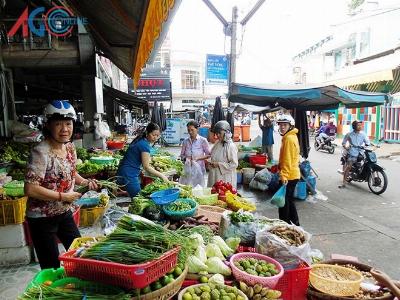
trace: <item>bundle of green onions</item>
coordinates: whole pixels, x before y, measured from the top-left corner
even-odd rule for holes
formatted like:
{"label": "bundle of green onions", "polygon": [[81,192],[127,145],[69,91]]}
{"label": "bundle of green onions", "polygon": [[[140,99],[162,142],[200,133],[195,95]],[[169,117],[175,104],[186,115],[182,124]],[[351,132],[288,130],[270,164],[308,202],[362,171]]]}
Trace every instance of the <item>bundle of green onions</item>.
{"label": "bundle of green onions", "polygon": [[81,257],[99,260],[129,264],[134,264],[141,263],[155,259],[159,257],[164,253],[177,246],[182,247],[178,257],[178,262],[184,264],[187,258],[194,251],[189,240],[188,236],[194,233],[198,233],[202,235],[207,242],[213,235],[212,230],[206,226],[199,226],[195,228],[185,229],[174,231],[169,230],[155,223],[138,220],[135,220],[128,216],[124,216],[120,220],[116,229],[102,241],[83,251]]}
{"label": "bundle of green onions", "polygon": [[108,294],[108,295],[93,293],[85,289],[85,290],[65,288],[55,288],[50,286],[42,285],[34,285],[25,291],[23,295],[19,296],[18,300],[48,299],[57,300],[62,300],[66,299],[71,300],[80,300],[84,299],[93,300],[108,300],[106,299],[115,300],[127,300],[132,299],[130,295],[125,293],[113,294]]}

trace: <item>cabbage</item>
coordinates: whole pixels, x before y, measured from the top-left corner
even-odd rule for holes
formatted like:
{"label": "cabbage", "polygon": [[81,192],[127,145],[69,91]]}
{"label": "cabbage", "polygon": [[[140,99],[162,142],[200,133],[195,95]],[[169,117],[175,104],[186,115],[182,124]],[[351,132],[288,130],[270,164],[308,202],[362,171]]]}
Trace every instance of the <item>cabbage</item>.
{"label": "cabbage", "polygon": [[209,278],[208,283],[209,284],[213,284],[218,286],[219,285],[223,285],[225,284],[223,275],[219,274],[217,274],[213,275],[213,276]]}
{"label": "cabbage", "polygon": [[206,262],[207,258],[206,251],[204,246],[201,246],[197,248],[195,252],[195,256],[201,260],[199,261]]}
{"label": "cabbage", "polygon": [[223,260],[225,259],[225,258],[217,244],[211,243],[207,245],[206,250],[206,254],[208,258],[215,257],[217,257]]}
{"label": "cabbage", "polygon": [[233,250],[236,251],[239,246],[241,239],[240,241],[240,237],[231,237],[229,238],[225,241],[228,246]]}
{"label": "cabbage", "polygon": [[191,255],[192,256],[189,256],[187,260],[188,268],[189,273],[197,273],[203,271],[207,271],[208,269],[207,265],[204,264],[200,259],[195,256]]}
{"label": "cabbage", "polygon": [[224,263],[220,258],[216,257],[210,257],[206,262],[207,267],[208,265],[208,272],[211,273],[217,274],[221,274],[225,276],[230,276],[231,274],[231,268],[224,264]]}
{"label": "cabbage", "polygon": [[200,234],[196,233],[192,234],[188,237],[192,248],[194,249],[198,249],[197,248],[204,245],[204,241],[202,236]]}
{"label": "cabbage", "polygon": [[220,236],[214,236],[212,239],[212,243],[216,244],[220,249],[223,255],[226,257],[233,254],[234,252],[225,242]]}

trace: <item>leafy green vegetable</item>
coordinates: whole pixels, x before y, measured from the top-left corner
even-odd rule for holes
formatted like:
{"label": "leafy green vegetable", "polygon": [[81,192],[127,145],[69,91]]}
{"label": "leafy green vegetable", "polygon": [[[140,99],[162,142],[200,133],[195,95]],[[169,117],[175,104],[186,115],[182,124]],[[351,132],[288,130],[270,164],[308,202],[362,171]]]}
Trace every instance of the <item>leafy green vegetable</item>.
{"label": "leafy green vegetable", "polygon": [[154,206],[154,202],[149,199],[145,197],[138,195],[140,196],[133,197],[130,205],[128,210],[129,212],[130,213],[138,215],[142,215],[144,210],[148,207],[153,206]]}
{"label": "leafy green vegetable", "polygon": [[151,183],[144,187],[139,193],[141,196],[148,197],[154,192],[167,189],[173,187],[173,184],[171,183],[165,182],[158,178]]}
{"label": "leafy green vegetable", "polygon": [[204,264],[200,259],[193,255],[189,256],[187,261],[188,267],[188,271],[191,273],[197,273],[203,271],[207,271],[208,269],[207,265]]}
{"label": "leafy green vegetable", "polygon": [[196,249],[195,256],[201,260],[199,261],[206,262],[207,258],[206,251],[205,252],[205,248],[204,246],[200,246]]}
{"label": "leafy green vegetable", "polygon": [[225,258],[217,244],[211,243],[209,243],[206,247],[206,253],[207,257],[211,258],[212,257],[217,257],[221,259],[225,259]]}
{"label": "leafy green vegetable", "polygon": [[220,236],[214,236],[212,240],[212,242],[216,244],[220,249],[223,255],[226,257],[233,254],[234,252],[225,242]]}
{"label": "leafy green vegetable", "polygon": [[244,223],[249,223],[254,221],[254,216],[250,213],[246,212],[242,212],[238,211],[239,212],[233,212],[229,214],[230,219],[233,224]]}
{"label": "leafy green vegetable", "polygon": [[226,240],[225,241],[225,242],[229,247],[235,251],[236,251],[239,246],[241,241],[240,238],[241,237],[231,237]]}
{"label": "leafy green vegetable", "polygon": [[226,265],[224,263],[221,258],[215,257],[210,257],[206,262],[207,268],[208,266],[208,271],[209,273],[220,274],[226,276],[230,276],[231,274],[231,269]]}

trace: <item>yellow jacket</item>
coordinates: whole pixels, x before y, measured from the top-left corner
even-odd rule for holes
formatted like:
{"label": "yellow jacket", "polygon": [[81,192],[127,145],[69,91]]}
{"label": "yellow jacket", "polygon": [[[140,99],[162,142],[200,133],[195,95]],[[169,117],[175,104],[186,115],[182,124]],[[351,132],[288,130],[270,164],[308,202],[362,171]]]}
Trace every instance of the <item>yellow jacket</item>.
{"label": "yellow jacket", "polygon": [[300,170],[299,166],[300,156],[300,149],[298,139],[296,134],[298,133],[298,129],[294,128],[288,132],[283,136],[280,151],[279,161],[280,177],[281,180],[291,180],[300,179]]}

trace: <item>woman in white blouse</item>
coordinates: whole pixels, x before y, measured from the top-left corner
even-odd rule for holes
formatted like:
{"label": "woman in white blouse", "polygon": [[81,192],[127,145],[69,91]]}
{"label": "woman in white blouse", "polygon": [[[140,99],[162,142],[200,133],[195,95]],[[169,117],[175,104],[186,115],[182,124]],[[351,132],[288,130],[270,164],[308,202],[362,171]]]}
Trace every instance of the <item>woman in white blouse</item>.
{"label": "woman in white blouse", "polygon": [[209,162],[210,169],[208,179],[208,186],[210,187],[214,185],[218,180],[222,180],[226,182],[230,182],[235,189],[237,185],[237,178],[236,169],[238,165],[237,148],[232,139],[231,127],[227,121],[220,121],[215,124],[213,130],[217,137],[217,141],[212,149],[211,153],[210,164]]}

